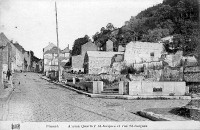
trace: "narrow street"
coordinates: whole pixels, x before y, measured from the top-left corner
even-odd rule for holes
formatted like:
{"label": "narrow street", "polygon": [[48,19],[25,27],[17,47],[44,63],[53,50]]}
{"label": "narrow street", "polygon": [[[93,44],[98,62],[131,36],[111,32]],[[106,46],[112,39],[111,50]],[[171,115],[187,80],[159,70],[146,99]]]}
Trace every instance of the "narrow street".
{"label": "narrow street", "polygon": [[142,117],[132,114],[137,111],[148,108],[168,108],[172,107],[183,106],[189,102],[186,100],[131,100],[111,99],[91,98],[77,93],[60,86],[50,83],[40,78],[39,74],[33,73],[16,73],[17,79],[13,79],[15,89],[12,95],[8,101],[4,110],[3,121],[19,121],[42,122],[53,122],[60,121],[58,122],[79,121],[144,121],[149,120]]}

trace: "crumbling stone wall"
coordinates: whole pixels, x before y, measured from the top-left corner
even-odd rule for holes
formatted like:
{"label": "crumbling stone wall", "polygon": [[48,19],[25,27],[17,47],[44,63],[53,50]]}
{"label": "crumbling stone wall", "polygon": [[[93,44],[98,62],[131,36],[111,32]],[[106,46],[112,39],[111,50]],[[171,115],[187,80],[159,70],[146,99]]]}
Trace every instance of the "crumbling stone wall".
{"label": "crumbling stone wall", "polygon": [[126,48],[124,56],[124,60],[126,61],[127,65],[129,65],[135,63],[139,63],[155,61],[159,61],[160,56],[161,57],[163,50],[163,44],[161,43],[156,43],[140,42],[131,42],[126,45]]}

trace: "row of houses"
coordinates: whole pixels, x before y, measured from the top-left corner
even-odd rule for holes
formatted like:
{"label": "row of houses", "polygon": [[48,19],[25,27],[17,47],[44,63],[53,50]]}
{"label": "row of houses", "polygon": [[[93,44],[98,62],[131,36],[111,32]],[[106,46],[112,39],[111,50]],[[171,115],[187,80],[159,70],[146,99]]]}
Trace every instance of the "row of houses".
{"label": "row of houses", "polygon": [[[108,40],[105,45],[106,49],[103,49],[106,51],[103,51],[99,48],[93,43],[91,41],[81,46],[81,55],[76,56],[72,56],[72,67],[73,71],[79,71],[90,74],[110,73],[119,74],[120,68],[122,69],[122,65],[130,66],[131,65],[140,63],[151,62],[159,61],[159,59],[164,52],[163,45],[162,43],[152,43],[135,41],[129,43],[124,47],[121,45],[119,45],[118,50],[118,52],[114,52],[113,49],[113,42],[110,40]],[[113,72],[108,72],[108,71],[112,71]]]}
{"label": "row of houses", "polygon": [[37,57],[35,57],[32,51],[26,51],[19,43],[15,42],[15,43],[7,38],[3,32],[1,33],[0,34],[0,79],[1,85],[3,84],[3,80],[6,79],[6,73],[8,69],[13,73],[16,71],[35,71],[35,69],[39,60]]}
{"label": "row of houses", "polygon": [[[81,55],[71,56],[70,51],[68,47],[65,53],[64,50],[60,50],[60,55],[67,53],[67,55],[61,56],[61,63],[67,64],[65,63],[69,61],[70,57],[71,57],[72,61],[71,71],[75,72],[80,72],[90,74],[96,74],[105,73],[120,74],[120,72],[124,66],[133,66],[133,68],[137,69],[145,66],[147,68],[159,68],[159,66],[163,66],[164,61],[168,66],[173,67],[180,65],[183,60],[191,61],[196,63],[197,61],[195,57],[193,56],[184,57],[181,50],[174,54],[169,54],[165,51],[164,47],[163,42],[153,43],[147,42],[133,41],[129,43],[125,46],[119,45],[117,52],[114,52],[113,43],[111,40],[108,40],[104,46],[104,48],[100,48],[95,44],[91,41],[86,43],[81,46]],[[44,51],[44,65],[45,71],[51,70],[55,70],[58,65],[56,55],[57,57],[57,48],[54,44],[49,44]],[[64,63],[62,59],[66,61]]]}

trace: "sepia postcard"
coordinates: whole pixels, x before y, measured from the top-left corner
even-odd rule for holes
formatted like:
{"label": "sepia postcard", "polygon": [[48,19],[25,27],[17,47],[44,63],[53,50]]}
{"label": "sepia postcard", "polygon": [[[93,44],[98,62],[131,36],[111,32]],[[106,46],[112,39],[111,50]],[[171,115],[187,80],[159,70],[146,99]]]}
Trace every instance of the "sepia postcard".
{"label": "sepia postcard", "polygon": [[92,129],[99,130],[110,129],[108,130],[157,129],[162,129],[173,130],[171,129],[195,130],[200,129],[200,24],[200,0],[0,0],[0,130],[73,130],[77,129],[88,130]]}

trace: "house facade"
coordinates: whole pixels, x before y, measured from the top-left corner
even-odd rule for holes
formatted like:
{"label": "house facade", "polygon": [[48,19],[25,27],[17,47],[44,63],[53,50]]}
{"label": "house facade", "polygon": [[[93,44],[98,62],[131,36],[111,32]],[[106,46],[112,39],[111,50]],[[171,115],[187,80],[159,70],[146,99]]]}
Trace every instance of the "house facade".
{"label": "house facade", "polygon": [[74,72],[79,72],[79,71],[83,72],[84,70],[83,63],[84,65],[84,58],[87,51],[97,51],[98,49],[98,48],[95,44],[90,41],[85,44],[81,46],[81,54],[82,55],[72,56],[72,68]]}
{"label": "house facade", "polygon": [[163,43],[153,43],[145,42],[141,42],[135,41],[137,42],[131,42],[126,45],[126,51],[125,49],[124,59],[127,65],[131,65],[135,63],[139,63],[155,61],[159,61],[159,58],[161,58],[163,51],[164,53]]}
{"label": "house facade", "polygon": [[[57,47],[52,45],[53,44],[49,44],[49,46],[48,46],[43,50],[45,51],[44,54],[44,72],[53,71],[51,70],[57,71],[58,69],[58,48]],[[62,71],[64,67],[67,62],[69,62],[70,57],[71,55],[70,56],[70,51],[69,46],[67,47],[63,50],[60,50],[59,48],[59,52],[60,62],[61,69]],[[46,49],[48,48],[49,50]]]}
{"label": "house facade", "polygon": [[[44,54],[44,70],[45,72],[53,70],[57,71],[58,69],[58,62],[57,47],[55,46],[49,50],[47,50]],[[59,48],[60,53],[61,55],[61,51]]]}
{"label": "house facade", "polygon": [[31,71],[31,65],[32,67],[31,60],[31,56],[32,58],[30,51],[25,51],[24,54],[24,71]]}
{"label": "house facade", "polygon": [[20,71],[24,70],[24,56],[21,51],[19,51],[15,46],[13,50],[15,55],[16,56],[14,56],[12,61],[13,61],[12,65],[13,63],[13,70],[16,71]]}
{"label": "house facade", "polygon": [[74,72],[80,72],[78,71],[84,72],[83,64],[84,62],[84,56],[82,55],[78,55],[76,56],[72,56],[72,68]]}
{"label": "house facade", "polygon": [[113,52],[97,51],[87,51],[87,52],[84,58],[84,67],[85,73],[92,74],[99,74],[102,70],[102,69],[107,67],[109,68],[111,67],[112,59],[116,54],[123,54],[123,52]]}
{"label": "house facade", "polygon": [[12,67],[11,69],[12,65],[12,47],[10,42],[7,37],[6,37],[4,33],[0,33],[0,45],[2,53],[1,56],[2,54],[2,62],[1,67],[2,65],[1,75],[2,83],[5,78],[6,80],[6,73],[9,68],[11,71]]}

